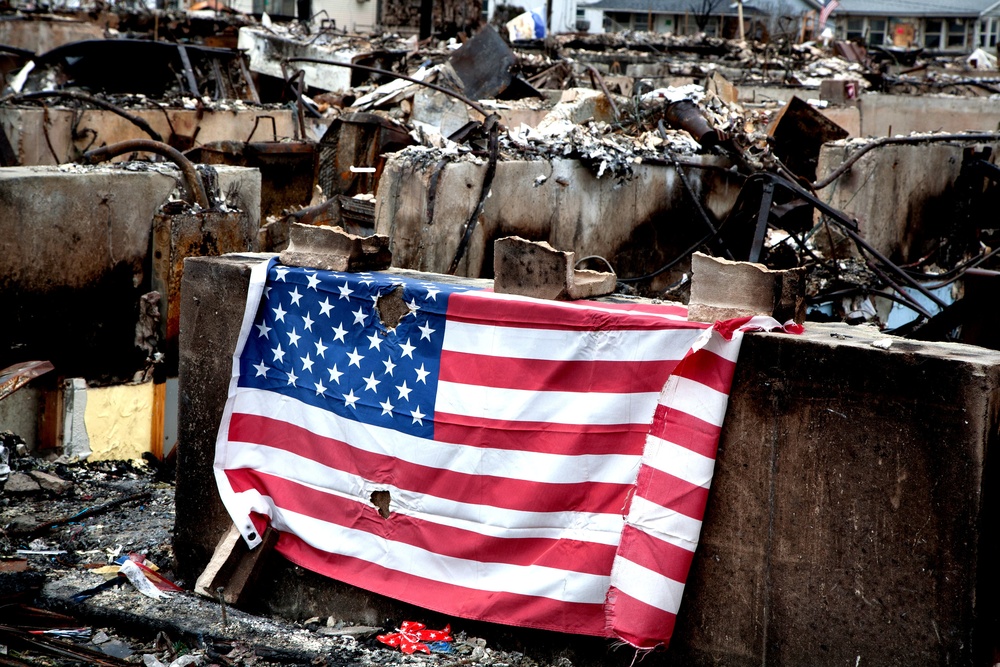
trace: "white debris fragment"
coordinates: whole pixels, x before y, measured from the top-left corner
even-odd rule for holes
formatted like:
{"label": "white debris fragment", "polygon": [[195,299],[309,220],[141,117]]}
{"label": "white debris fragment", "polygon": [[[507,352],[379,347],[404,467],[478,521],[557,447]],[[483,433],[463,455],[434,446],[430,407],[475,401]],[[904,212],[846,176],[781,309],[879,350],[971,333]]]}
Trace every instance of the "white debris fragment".
{"label": "white debris fragment", "polygon": [[871,346],[876,348],[885,350],[889,349],[893,342],[892,338],[881,338],[872,342]]}

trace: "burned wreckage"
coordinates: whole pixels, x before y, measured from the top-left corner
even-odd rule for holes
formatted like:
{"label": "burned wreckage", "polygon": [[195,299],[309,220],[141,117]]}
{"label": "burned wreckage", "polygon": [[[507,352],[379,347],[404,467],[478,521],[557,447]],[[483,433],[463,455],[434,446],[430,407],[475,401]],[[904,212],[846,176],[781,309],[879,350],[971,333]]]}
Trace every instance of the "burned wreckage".
{"label": "burned wreckage", "polygon": [[184,12],[96,10],[69,17],[22,9],[9,16],[0,101],[0,310],[0,415],[3,473],[0,647],[3,664],[627,664],[639,657],[660,664],[841,663],[845,660],[993,664],[1000,620],[992,562],[1000,548],[984,527],[996,510],[995,463],[987,454],[1000,421],[1000,357],[987,296],[1000,268],[991,212],[997,193],[997,116],[990,77],[944,55],[906,64],[856,45],[776,38],[769,42],[634,32],[520,38],[463,12],[433,17],[448,34],[422,38],[409,30],[355,33],[328,19],[290,23],[209,6]]}

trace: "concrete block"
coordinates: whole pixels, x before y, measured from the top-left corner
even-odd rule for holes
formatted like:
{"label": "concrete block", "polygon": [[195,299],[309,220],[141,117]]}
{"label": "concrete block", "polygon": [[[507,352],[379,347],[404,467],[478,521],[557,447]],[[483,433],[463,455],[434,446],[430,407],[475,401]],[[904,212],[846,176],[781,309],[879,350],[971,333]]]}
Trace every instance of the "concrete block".
{"label": "concrete block", "polygon": [[820,99],[825,100],[835,105],[844,105],[852,102],[857,99],[860,93],[860,87],[858,81],[854,80],[838,79],[825,79],[820,82]]}
{"label": "concrete block", "polygon": [[200,595],[214,599],[221,597],[228,604],[238,604],[247,602],[257,595],[253,585],[266,565],[278,538],[278,533],[269,527],[262,536],[262,543],[252,550],[248,548],[235,526],[231,525],[229,529],[219,541],[211,560],[199,577],[195,585],[195,592]]}
{"label": "concrete block", "polygon": [[392,264],[392,256],[389,250],[389,238],[381,235],[375,235],[364,237],[351,234],[338,227],[319,226],[294,223],[289,227],[289,247],[280,253],[281,262],[287,265],[342,272],[357,272],[387,269]]}
{"label": "concrete block", "polygon": [[42,489],[57,495],[64,495],[70,492],[74,487],[73,483],[56,476],[37,470],[33,470],[28,473],[37,483]]}
{"label": "concrete block", "polygon": [[692,280],[688,316],[688,320],[705,322],[758,315],[771,316],[781,322],[792,320],[801,323],[805,321],[804,270],[800,269],[773,271],[761,264],[746,262],[738,262],[709,256],[697,251],[692,258]]}
{"label": "concrete block", "polygon": [[575,253],[556,250],[546,242],[534,242],[514,236],[498,239],[494,245],[494,290],[499,293],[508,293],[544,299],[578,299],[602,296],[614,292],[616,285],[616,274],[584,270],[575,270],[574,265]]}
{"label": "concrete block", "polygon": [[1000,353],[966,345],[895,340],[887,351],[872,345],[885,336],[872,327],[809,324],[804,335],[754,333],[746,336],[734,379],[702,533],[669,654],[676,665],[993,665],[1000,641],[1000,582],[994,566],[1000,556],[1000,542],[990,526],[1000,507],[997,460],[989,454],[997,445],[1000,410]]}

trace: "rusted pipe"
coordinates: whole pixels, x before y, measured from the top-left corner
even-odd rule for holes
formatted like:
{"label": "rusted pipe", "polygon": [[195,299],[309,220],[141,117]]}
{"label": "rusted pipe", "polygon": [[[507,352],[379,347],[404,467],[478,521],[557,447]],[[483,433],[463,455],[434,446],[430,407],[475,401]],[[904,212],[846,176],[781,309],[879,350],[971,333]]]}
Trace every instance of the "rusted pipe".
{"label": "rusted pipe", "polygon": [[1000,141],[1000,133],[964,133],[962,134],[927,135],[903,137],[887,137],[879,139],[867,144],[849,157],[836,169],[824,178],[811,184],[813,190],[821,190],[829,185],[843,174],[866,153],[875,148],[887,145],[912,145],[926,143],[934,143],[952,141]]}
{"label": "rusted pipe", "polygon": [[136,139],[121,142],[89,151],[82,156],[81,160],[93,164],[104,161],[129,152],[138,151],[155,153],[168,158],[176,164],[183,173],[188,193],[188,197],[207,211],[211,206],[202,180],[194,165],[182,154],[172,147],[164,143],[145,139]]}
{"label": "rusted pipe", "polygon": [[490,116],[489,112],[476,102],[454,91],[444,87],[391,71],[353,63],[346,63],[306,57],[285,58],[283,62],[305,62],[342,67],[398,78],[404,80],[436,90],[463,102],[485,117]]}
{"label": "rusted pipe", "polygon": [[610,104],[615,117],[616,121],[620,121],[620,114],[616,104],[604,81],[602,76],[596,68],[589,64],[584,65],[584,66],[596,80]]}
{"label": "rusted pipe", "polygon": [[27,101],[55,97],[67,98],[82,101],[112,112],[124,118],[145,132],[154,141],[163,142],[162,137],[142,118],[134,115],[111,103],[85,93],[72,91],[41,91],[29,93],[19,94],[8,97],[3,101],[23,100]]}

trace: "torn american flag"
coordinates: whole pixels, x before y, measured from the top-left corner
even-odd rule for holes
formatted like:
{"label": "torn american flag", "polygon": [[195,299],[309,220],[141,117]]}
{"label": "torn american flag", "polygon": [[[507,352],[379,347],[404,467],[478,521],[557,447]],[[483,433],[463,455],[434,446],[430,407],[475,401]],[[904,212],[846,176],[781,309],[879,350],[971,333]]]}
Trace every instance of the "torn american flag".
{"label": "torn american flag", "polygon": [[[668,642],[699,533],[741,334],[686,321],[683,306],[541,301],[387,273],[339,274],[272,264],[254,269],[227,403],[217,442],[216,472],[222,499],[247,542],[254,547],[267,523],[279,531],[278,552],[305,568],[374,592],[458,617],[573,633],[621,638],[641,648]],[[396,322],[379,313],[379,304],[394,299],[403,317]]]}

